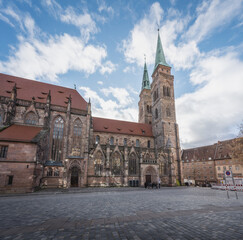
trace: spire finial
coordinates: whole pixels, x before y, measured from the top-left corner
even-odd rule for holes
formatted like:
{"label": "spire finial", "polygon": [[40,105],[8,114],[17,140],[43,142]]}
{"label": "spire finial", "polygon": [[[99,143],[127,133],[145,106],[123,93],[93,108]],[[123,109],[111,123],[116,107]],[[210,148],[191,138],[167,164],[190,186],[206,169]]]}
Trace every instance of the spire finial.
{"label": "spire finial", "polygon": [[146,54],[144,54],[144,61],[146,64]]}

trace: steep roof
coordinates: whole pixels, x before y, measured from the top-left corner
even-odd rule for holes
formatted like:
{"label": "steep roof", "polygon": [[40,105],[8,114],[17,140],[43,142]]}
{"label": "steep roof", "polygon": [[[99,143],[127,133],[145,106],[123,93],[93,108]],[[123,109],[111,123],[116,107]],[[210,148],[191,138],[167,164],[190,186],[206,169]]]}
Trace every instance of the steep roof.
{"label": "steep roof", "polygon": [[145,61],[144,68],[143,78],[142,85],[142,90],[145,89],[151,89],[150,84],[148,73],[146,63]]}
{"label": "steep roof", "polygon": [[216,144],[213,145],[205,146],[189,149],[185,149],[183,150],[182,159],[185,160],[190,160],[188,161],[195,160],[209,160],[209,159],[213,160],[215,155],[216,148]]}
{"label": "steep roof", "polygon": [[164,51],[163,50],[162,43],[161,41],[159,31],[158,34],[157,44],[156,55],[155,62],[154,71],[160,63],[160,65],[163,65],[169,67],[170,67],[167,63],[165,59]]}
{"label": "steep roof", "polygon": [[149,137],[153,137],[152,128],[151,124],[147,124],[132,122],[117,120],[107,119],[103,118],[93,117],[93,126],[94,132],[101,132],[114,133],[132,135]]}
{"label": "steep roof", "polygon": [[17,90],[17,99],[27,100],[31,101],[33,96],[35,98],[35,102],[46,103],[46,98],[50,89],[51,92],[51,103],[58,106],[67,107],[67,103],[69,95],[71,94],[72,102],[72,108],[82,110],[86,110],[87,106],[87,103],[78,92],[74,89],[67,88],[59,86],[22,78],[8,75],[0,73],[0,96],[11,97],[11,92],[14,85],[16,82]]}
{"label": "steep roof", "polygon": [[0,132],[0,140],[3,141],[9,141],[26,142],[33,142],[33,139],[39,134],[42,129],[41,127],[30,126],[22,125],[12,125],[4,129]]}

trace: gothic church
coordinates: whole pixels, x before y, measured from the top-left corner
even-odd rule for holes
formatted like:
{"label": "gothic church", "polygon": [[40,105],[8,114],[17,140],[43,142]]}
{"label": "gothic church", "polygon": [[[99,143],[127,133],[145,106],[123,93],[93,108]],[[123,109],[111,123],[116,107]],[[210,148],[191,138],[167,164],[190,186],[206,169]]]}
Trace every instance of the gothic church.
{"label": "gothic church", "polygon": [[139,123],[100,118],[91,115],[91,102],[87,103],[76,90],[2,74],[0,76],[0,192],[29,192],[39,188],[58,188],[104,186],[129,186],[133,187],[144,186],[145,182],[149,183],[161,181],[161,185],[168,186],[175,186],[181,183],[182,179],[181,164],[181,158],[178,127],[176,120],[174,90],[174,78],[171,74],[171,68],[166,62],[159,33],[158,35],[154,70],[152,74],[152,84],[150,84],[147,68],[145,61],[139,104]]}

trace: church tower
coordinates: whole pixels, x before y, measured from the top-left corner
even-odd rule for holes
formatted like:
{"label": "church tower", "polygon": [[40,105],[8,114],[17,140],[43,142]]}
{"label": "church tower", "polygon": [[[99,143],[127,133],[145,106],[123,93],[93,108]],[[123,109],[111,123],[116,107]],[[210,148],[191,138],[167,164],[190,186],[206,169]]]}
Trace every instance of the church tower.
{"label": "church tower", "polygon": [[143,123],[152,124],[152,107],[151,90],[150,83],[147,68],[146,62],[145,60],[144,69],[142,83],[142,87],[140,95],[139,94],[140,100],[138,104],[139,108],[139,123]]}
{"label": "church tower", "polygon": [[160,168],[160,177],[164,180],[167,185],[175,186],[178,180],[180,183],[181,179],[180,154],[179,134],[178,127],[176,120],[175,108],[174,87],[174,77],[171,73],[171,68],[166,61],[162,46],[159,31],[158,33],[157,46],[156,53],[155,64],[152,76],[151,92],[152,100],[152,126],[153,134],[155,138],[155,146],[157,153],[157,155],[161,157],[159,160]]}

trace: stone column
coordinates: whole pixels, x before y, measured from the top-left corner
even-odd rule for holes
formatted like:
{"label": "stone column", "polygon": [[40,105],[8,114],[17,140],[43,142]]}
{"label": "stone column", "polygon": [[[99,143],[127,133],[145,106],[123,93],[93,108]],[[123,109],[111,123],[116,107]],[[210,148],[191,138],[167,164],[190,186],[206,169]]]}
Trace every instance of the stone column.
{"label": "stone column", "polygon": [[128,186],[128,150],[127,146],[124,146],[124,186]]}

